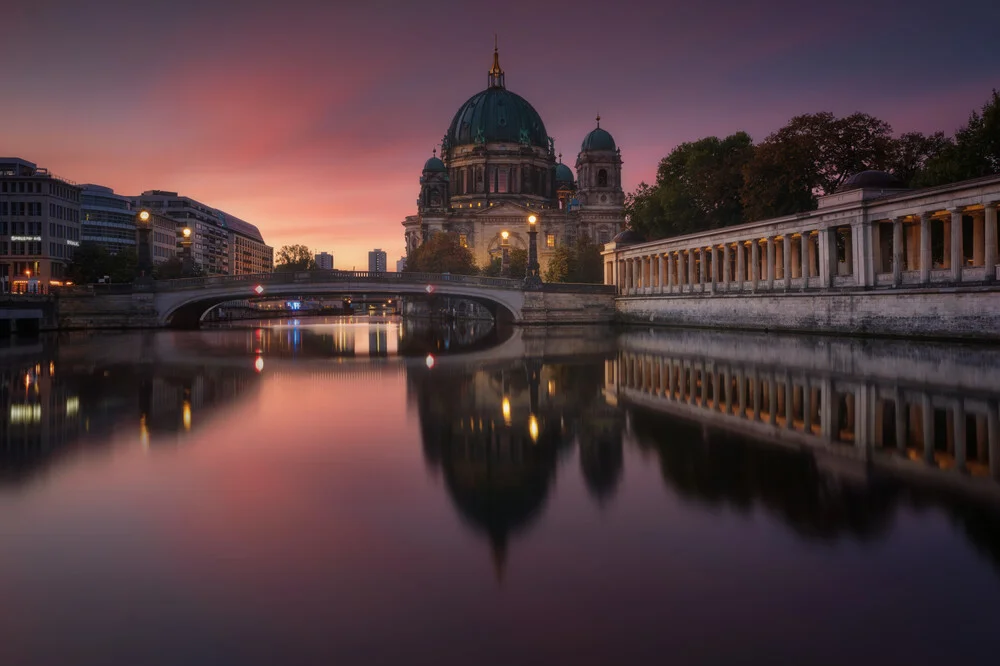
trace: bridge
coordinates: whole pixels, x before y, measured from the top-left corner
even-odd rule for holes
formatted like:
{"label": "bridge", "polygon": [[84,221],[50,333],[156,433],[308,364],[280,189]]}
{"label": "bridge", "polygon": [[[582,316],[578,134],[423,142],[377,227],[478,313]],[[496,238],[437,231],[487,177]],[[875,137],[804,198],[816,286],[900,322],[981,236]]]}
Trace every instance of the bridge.
{"label": "bridge", "polygon": [[213,276],[117,285],[92,285],[61,290],[56,298],[59,328],[197,328],[207,312],[221,303],[252,298],[326,296],[371,296],[425,300],[440,297],[464,298],[483,304],[497,320],[522,325],[556,323],[600,323],[613,321],[615,288],[609,285],[544,283],[539,287],[531,287],[516,279],[444,274],[312,270],[233,276]]}

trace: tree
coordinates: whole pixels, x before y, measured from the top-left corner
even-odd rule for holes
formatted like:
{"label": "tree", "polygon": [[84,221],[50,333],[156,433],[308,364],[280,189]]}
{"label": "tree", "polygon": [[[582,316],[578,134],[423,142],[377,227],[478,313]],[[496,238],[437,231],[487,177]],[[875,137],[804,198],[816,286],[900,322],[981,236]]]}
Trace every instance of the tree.
{"label": "tree", "polygon": [[973,111],[967,124],[956,132],[954,144],[946,147],[936,155],[927,160],[926,167],[916,179],[919,186],[931,186],[1000,173],[1000,93],[994,89],[990,98],[983,106],[981,112]]}
{"label": "tree", "polygon": [[450,273],[462,275],[475,275],[478,271],[472,253],[467,247],[463,247],[458,234],[449,232],[439,232],[431,235],[428,239],[408,255],[405,272],[412,273]]}
{"label": "tree", "polygon": [[714,136],[679,145],[659,163],[655,188],[642,182],[637,190],[626,198],[626,215],[631,228],[649,238],[657,238],[678,235],[740,223],[743,217],[740,193],[744,180],[743,169],[752,157],[754,150],[750,136],[744,132],[738,132],[723,139]]}
{"label": "tree", "polygon": [[834,192],[851,175],[869,169],[885,170],[890,167],[895,147],[889,124],[868,114],[858,113],[839,119],[829,112],[794,116],[787,125],[767,137],[756,149],[752,158],[744,169],[744,182],[741,195],[746,217],[751,220],[786,215],[815,209],[818,196]]}
{"label": "tree", "polygon": [[583,235],[572,245],[559,245],[550,257],[544,277],[545,282],[596,283],[603,283],[603,261],[600,254],[600,247],[592,242],[589,236]]}
{"label": "tree", "polygon": [[315,268],[315,261],[312,253],[307,246],[299,244],[293,245],[286,245],[280,248],[276,254],[275,265],[275,271],[296,271],[309,270]]}
{"label": "tree", "polygon": [[939,132],[929,135],[925,135],[919,132],[907,132],[895,139],[889,165],[889,171],[903,182],[907,187],[915,187],[928,163],[937,159],[940,155],[954,147],[953,141],[945,137],[944,132]]}
{"label": "tree", "polygon": [[113,255],[103,246],[85,241],[74,253],[73,261],[67,266],[66,273],[67,279],[78,284],[89,284],[94,283],[107,277],[111,282],[132,282],[137,276],[137,257],[134,250],[122,250]]}

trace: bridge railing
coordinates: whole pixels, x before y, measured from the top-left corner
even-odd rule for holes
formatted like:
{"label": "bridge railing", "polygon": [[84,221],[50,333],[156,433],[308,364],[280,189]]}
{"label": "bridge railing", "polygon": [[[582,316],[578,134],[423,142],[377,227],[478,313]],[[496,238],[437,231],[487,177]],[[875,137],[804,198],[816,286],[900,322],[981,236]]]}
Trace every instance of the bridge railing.
{"label": "bridge railing", "polygon": [[154,291],[170,291],[240,285],[238,284],[259,285],[330,283],[372,282],[386,284],[460,284],[473,286],[515,289],[520,287],[521,281],[517,279],[447,274],[362,271],[314,270],[310,271],[285,271],[269,273],[223,276],[212,276],[156,281],[153,285]]}

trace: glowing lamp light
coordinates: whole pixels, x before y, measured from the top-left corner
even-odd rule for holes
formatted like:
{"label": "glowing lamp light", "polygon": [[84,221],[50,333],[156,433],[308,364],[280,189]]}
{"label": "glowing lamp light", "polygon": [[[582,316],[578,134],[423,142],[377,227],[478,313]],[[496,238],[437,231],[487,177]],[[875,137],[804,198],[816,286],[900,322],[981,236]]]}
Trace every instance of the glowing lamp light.
{"label": "glowing lamp light", "polygon": [[539,435],[539,426],[537,418],[533,413],[529,418],[529,432],[532,442],[537,442]]}
{"label": "glowing lamp light", "polygon": [[256,285],[253,290],[253,291],[259,295],[261,295],[264,291],[264,287],[261,285]]}
{"label": "glowing lamp light", "polygon": [[435,360],[433,356],[434,355],[428,354],[425,360],[426,365],[428,369],[432,369],[433,368],[435,364]]}
{"label": "glowing lamp light", "polygon": [[144,210],[139,213],[139,219],[144,222],[148,221],[150,217],[150,213],[148,211]]}
{"label": "glowing lamp light", "polygon": [[191,411],[191,406],[190,402],[185,400],[183,404],[183,424],[185,431],[190,431],[191,427],[192,414]]}
{"label": "glowing lamp light", "polygon": [[528,217],[528,220],[529,224],[534,225],[537,221],[537,217],[533,214]]}
{"label": "glowing lamp light", "polygon": [[190,238],[192,231],[189,227],[185,227],[184,229],[183,227],[182,233],[185,239]]}
{"label": "glowing lamp light", "polygon": [[501,232],[501,236],[504,241],[508,240],[509,236],[509,231],[505,230]]}
{"label": "glowing lamp light", "polygon": [[261,373],[264,367],[264,362],[262,357],[258,356],[255,361],[254,365],[256,372]]}
{"label": "glowing lamp light", "polygon": [[504,423],[509,426],[511,423],[511,408],[509,398],[505,396],[502,401],[502,412]]}

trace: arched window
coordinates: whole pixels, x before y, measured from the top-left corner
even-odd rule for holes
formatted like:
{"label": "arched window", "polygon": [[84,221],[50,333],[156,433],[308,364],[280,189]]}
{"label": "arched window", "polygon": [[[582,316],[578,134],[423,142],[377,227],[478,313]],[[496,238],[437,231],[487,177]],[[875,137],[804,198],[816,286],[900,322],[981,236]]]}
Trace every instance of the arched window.
{"label": "arched window", "polygon": [[608,184],[608,177],[607,170],[603,169],[598,170],[598,187],[606,187]]}

